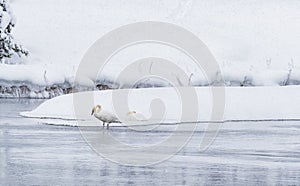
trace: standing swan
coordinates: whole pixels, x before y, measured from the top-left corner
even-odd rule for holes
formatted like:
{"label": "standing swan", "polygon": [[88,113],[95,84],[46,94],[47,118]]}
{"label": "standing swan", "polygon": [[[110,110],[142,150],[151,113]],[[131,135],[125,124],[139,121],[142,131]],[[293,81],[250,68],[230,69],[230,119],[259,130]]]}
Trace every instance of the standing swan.
{"label": "standing swan", "polygon": [[93,107],[91,115],[93,115],[98,119],[103,122],[103,125],[104,127],[106,122],[107,124],[107,128],[109,128],[109,124],[115,122],[120,123],[120,122],[117,117],[113,114],[109,112],[102,110],[102,109],[101,105],[95,105],[97,106]]}

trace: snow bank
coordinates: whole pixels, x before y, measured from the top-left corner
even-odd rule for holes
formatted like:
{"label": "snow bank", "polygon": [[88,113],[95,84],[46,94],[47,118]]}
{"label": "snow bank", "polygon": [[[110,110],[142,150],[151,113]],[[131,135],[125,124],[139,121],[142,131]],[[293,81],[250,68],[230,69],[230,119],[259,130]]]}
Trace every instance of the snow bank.
{"label": "snow bank", "polygon": [[[145,4],[138,1],[123,1],[111,2],[107,0],[91,0],[87,1],[81,0],[61,0],[53,4],[53,0],[18,0],[10,2],[16,16],[17,20],[14,36],[30,50],[30,56],[25,63],[31,65],[27,67],[23,66],[19,67],[15,65],[11,67],[0,66],[0,80],[28,81],[40,85],[47,84],[43,75],[46,70],[48,84],[73,80],[77,68],[84,54],[93,43],[102,36],[112,30],[123,25],[140,21],[150,20],[174,23],[191,31],[205,42],[220,64],[227,85],[235,86],[262,85],[278,85],[299,84],[300,80],[299,74],[300,68],[300,38],[298,32],[300,28],[300,1],[284,1],[278,0],[255,3],[242,1],[232,1],[225,3],[220,3],[216,1],[202,1],[182,0],[167,1],[153,0]],[[200,71],[195,69],[190,65],[188,60],[172,50],[155,46],[156,50],[149,52],[147,47],[138,47],[132,52],[124,51],[125,55],[119,54],[111,62],[103,75],[113,81],[114,75],[119,73],[126,64],[142,57],[159,56],[170,60],[177,64],[183,64],[182,68],[189,74],[193,73],[192,84],[197,85],[205,85],[205,81],[202,77]],[[286,83],[290,68],[292,71],[291,81]]]}
{"label": "snow bank", "polygon": [[16,65],[0,64],[0,80],[11,81],[11,82],[18,81],[30,83],[41,86],[46,86],[56,84],[62,84],[69,81],[71,77],[66,76],[67,69],[63,66],[59,68],[55,65],[38,64],[34,65],[30,64],[24,65],[26,64]]}
{"label": "snow bank", "polygon": [[[226,103],[224,117],[224,121],[229,120],[273,120],[300,119],[300,98],[298,94],[300,90],[300,86],[293,86],[291,87],[262,87],[226,88]],[[39,121],[44,123],[66,125],[77,126],[76,118],[84,122],[79,122],[80,125],[100,125],[99,121],[94,118],[90,115],[92,107],[97,104],[101,104],[104,109],[113,113],[115,109],[112,105],[112,94],[126,90],[109,90],[107,91],[102,91],[75,93],[78,99],[94,98],[94,102],[88,102],[80,106],[81,114],[75,117],[74,108],[73,95],[66,95],[54,98],[45,102],[32,111],[19,113],[25,117],[29,117],[38,118]],[[172,123],[180,121],[182,111],[180,99],[173,88],[148,88],[146,89],[134,89],[130,90],[128,105],[129,105],[129,110],[133,110],[143,115],[147,118],[151,118],[150,104],[153,99],[162,99],[166,111],[162,123]],[[199,104],[199,112],[198,121],[209,121],[212,109],[212,96],[210,87],[201,87],[196,88]],[[128,111],[124,110],[125,115]],[[121,106],[116,104],[114,106]],[[149,124],[154,122],[147,122]]]}

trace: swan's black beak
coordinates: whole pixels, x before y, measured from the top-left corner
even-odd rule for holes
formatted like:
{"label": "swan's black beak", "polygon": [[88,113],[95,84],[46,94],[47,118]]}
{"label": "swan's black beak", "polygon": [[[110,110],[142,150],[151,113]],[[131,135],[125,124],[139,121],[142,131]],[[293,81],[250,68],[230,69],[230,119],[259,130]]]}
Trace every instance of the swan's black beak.
{"label": "swan's black beak", "polygon": [[94,114],[94,110],[93,108],[91,115],[93,115]]}

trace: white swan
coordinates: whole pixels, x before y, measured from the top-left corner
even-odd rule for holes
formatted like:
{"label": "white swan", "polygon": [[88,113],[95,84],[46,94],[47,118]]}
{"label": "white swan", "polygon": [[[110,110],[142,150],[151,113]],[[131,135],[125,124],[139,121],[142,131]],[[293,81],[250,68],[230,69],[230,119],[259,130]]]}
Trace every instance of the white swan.
{"label": "white swan", "polygon": [[112,123],[120,123],[119,119],[113,114],[104,110],[103,111],[101,105],[95,105],[97,106],[93,107],[91,115],[92,115],[104,123],[103,124],[104,127],[106,122],[107,124],[107,128],[109,128],[109,124]]}
{"label": "white swan", "polygon": [[127,120],[130,121],[145,121],[146,119],[146,117],[145,116],[141,114],[136,112],[137,111],[131,111],[127,113]]}

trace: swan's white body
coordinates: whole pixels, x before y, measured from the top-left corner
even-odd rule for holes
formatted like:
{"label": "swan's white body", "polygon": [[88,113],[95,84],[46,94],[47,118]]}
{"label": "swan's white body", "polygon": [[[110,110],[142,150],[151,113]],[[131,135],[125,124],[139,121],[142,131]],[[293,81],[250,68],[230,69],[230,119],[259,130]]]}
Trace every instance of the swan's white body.
{"label": "swan's white body", "polygon": [[92,115],[98,119],[103,122],[103,126],[105,126],[105,123],[107,123],[107,127],[109,127],[109,124],[112,123],[118,123],[120,122],[118,118],[113,114],[104,110],[103,111],[100,105],[98,105],[93,108],[91,116]]}

